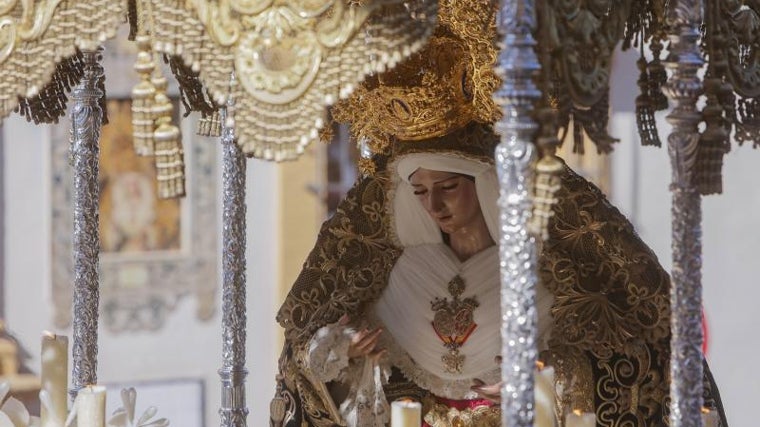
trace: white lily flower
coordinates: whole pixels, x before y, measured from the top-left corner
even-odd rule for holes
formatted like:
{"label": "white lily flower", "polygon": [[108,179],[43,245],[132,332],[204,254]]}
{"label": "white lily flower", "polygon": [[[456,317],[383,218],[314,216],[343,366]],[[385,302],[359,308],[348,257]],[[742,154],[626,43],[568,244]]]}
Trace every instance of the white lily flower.
{"label": "white lily flower", "polygon": [[39,417],[30,416],[29,412],[22,402],[13,397],[9,397],[10,385],[7,381],[0,384],[0,411],[0,427],[40,427],[40,422]]}
{"label": "white lily flower", "polygon": [[123,407],[117,409],[109,420],[108,424],[115,427],[168,427],[169,421],[165,418],[161,418],[151,421],[151,420],[157,413],[156,407],[152,406],[145,410],[135,424],[134,420],[135,416],[136,392],[134,388],[130,388],[121,390]]}

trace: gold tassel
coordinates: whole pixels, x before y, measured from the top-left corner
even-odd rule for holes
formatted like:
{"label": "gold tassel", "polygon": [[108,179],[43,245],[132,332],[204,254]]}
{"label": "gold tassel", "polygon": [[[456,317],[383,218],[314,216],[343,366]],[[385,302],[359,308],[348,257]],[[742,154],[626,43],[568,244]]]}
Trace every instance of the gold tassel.
{"label": "gold tassel", "polygon": [[561,179],[560,175],[564,168],[563,162],[553,155],[545,155],[535,164],[535,178],[533,200],[533,212],[529,226],[529,231],[544,241],[549,238],[548,225],[551,218],[554,214],[553,207],[558,201],[556,194],[561,186]]}
{"label": "gold tassel", "polygon": [[184,155],[181,139],[181,133],[177,126],[173,125],[172,120],[173,107],[169,98],[163,93],[159,92],[156,97],[156,105],[154,110],[157,116],[156,123],[156,129],[153,135],[155,142],[155,161],[157,176],[159,198],[163,199],[183,197],[185,193]]}
{"label": "gold tassel", "polygon": [[136,153],[141,156],[154,155],[154,142],[153,137],[155,126],[153,111],[156,97],[156,88],[151,80],[151,76],[156,67],[150,49],[150,40],[147,36],[141,35],[136,40],[139,50],[134,68],[139,75],[141,81],[132,88],[132,119],[134,148]]}
{"label": "gold tassel", "polygon": [[281,427],[284,420],[287,402],[284,398],[278,396],[272,399],[270,403],[270,416],[273,426]]}
{"label": "gold tassel", "polygon": [[550,107],[538,109],[536,117],[543,125],[536,143],[542,156],[535,165],[535,178],[533,186],[533,210],[531,219],[528,227],[534,236],[538,236],[542,241],[548,239],[548,221],[554,214],[553,207],[557,201],[556,194],[560,187],[560,175],[564,168],[564,164],[556,155],[557,150],[561,143],[557,135],[557,129],[556,125],[557,111]]}
{"label": "gold tassel", "polygon": [[202,113],[202,115],[198,122],[197,130],[196,134],[200,136],[213,137],[217,137],[221,136],[221,116],[218,111],[214,111],[214,112],[210,114]]}
{"label": "gold tassel", "polygon": [[156,70],[151,81],[156,90],[154,102],[153,115],[155,126],[153,137],[155,141],[155,161],[157,176],[159,198],[163,199],[183,197],[185,193],[184,155],[181,138],[180,129],[172,123],[174,109],[171,101],[166,93],[168,85],[168,81],[160,71]]}

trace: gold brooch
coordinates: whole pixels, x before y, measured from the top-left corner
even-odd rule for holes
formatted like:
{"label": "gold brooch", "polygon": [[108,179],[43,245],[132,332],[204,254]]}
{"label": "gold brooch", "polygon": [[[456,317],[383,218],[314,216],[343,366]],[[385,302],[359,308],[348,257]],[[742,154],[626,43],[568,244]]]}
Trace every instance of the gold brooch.
{"label": "gold brooch", "polygon": [[448,284],[448,290],[452,297],[451,301],[446,298],[437,298],[431,302],[431,308],[435,313],[432,325],[436,333],[448,350],[441,358],[447,373],[461,373],[465,357],[458,351],[478,325],[474,321],[473,310],[480,305],[473,296],[459,300],[465,288],[465,284],[462,278],[457,274]]}

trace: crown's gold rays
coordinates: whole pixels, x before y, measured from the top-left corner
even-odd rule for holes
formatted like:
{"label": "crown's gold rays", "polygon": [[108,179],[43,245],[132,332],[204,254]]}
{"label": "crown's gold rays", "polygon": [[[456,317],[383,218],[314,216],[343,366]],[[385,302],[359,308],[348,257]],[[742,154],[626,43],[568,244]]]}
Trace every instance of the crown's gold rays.
{"label": "crown's gold rays", "polygon": [[424,49],[390,71],[368,78],[352,96],[336,105],[333,110],[334,120],[350,123],[353,135],[367,142],[374,153],[390,154],[392,142],[405,141],[426,141],[445,136],[465,127],[471,122],[490,123],[498,119],[500,111],[491,98],[500,81],[493,71],[497,57],[494,3],[485,1],[469,2],[446,0],[439,4],[439,22],[433,37]]}

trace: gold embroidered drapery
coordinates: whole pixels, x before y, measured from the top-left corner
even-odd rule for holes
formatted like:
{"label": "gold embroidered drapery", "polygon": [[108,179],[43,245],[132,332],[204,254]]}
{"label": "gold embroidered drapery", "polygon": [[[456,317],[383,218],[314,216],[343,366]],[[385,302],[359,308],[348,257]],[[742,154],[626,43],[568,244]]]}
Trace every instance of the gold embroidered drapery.
{"label": "gold embroidered drapery", "polygon": [[[350,94],[365,75],[391,67],[422,46],[435,21],[437,1],[431,0],[400,1],[396,0],[317,0],[306,2],[295,2],[280,0],[231,0],[216,2],[205,0],[146,0],[150,16],[143,25],[149,25],[156,51],[180,57],[199,77],[217,105],[223,105],[229,97],[234,98],[238,142],[247,155],[272,160],[295,159],[310,141],[317,140],[319,131],[325,124],[325,107]],[[230,85],[230,77],[234,71],[236,84]]]}

